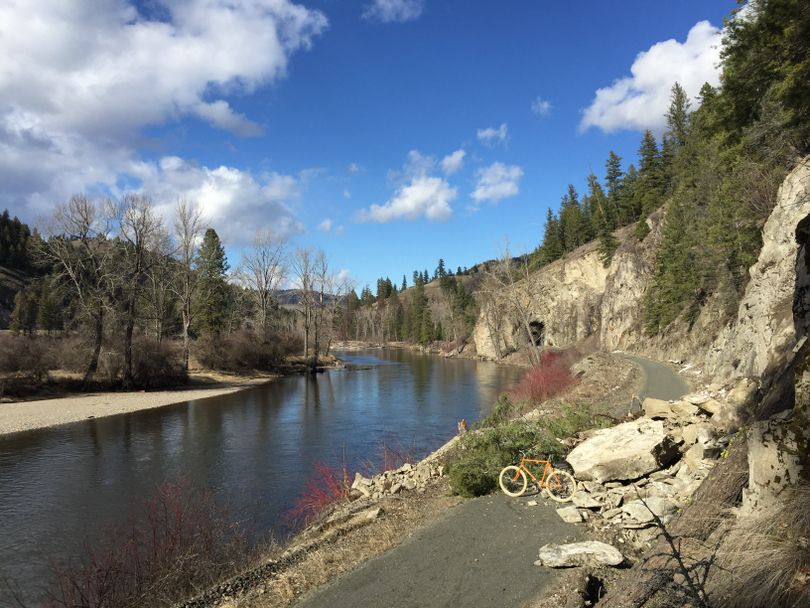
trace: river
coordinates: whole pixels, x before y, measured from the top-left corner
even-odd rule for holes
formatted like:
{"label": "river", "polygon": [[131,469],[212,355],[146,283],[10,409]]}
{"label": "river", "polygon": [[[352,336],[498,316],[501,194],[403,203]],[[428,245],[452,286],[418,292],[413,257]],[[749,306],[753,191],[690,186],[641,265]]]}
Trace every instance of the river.
{"label": "river", "polygon": [[521,369],[491,363],[446,359],[398,350],[370,350],[336,354],[356,369],[332,370],[320,375],[290,377],[233,394],[0,437],[0,575],[13,579],[29,594],[47,579],[50,560],[76,556],[85,542],[97,539],[101,530],[124,521],[160,483],[181,481],[211,490],[237,512],[251,514],[259,534],[270,531],[282,536],[290,531],[288,515],[317,462],[338,463],[345,459],[351,469],[378,455],[382,444],[420,459],[455,434],[458,420],[474,421],[487,413],[499,394],[519,378]]}

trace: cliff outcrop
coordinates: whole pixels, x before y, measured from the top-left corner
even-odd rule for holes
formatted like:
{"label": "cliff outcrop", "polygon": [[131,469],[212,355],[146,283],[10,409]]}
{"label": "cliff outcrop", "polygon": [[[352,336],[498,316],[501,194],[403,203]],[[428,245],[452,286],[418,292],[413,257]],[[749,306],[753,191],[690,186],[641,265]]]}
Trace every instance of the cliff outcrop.
{"label": "cliff outcrop", "polygon": [[[676,326],[664,336],[649,337],[643,331],[643,301],[652,287],[656,253],[660,243],[664,212],[657,212],[647,219],[651,231],[642,242],[636,241],[629,227],[616,232],[621,243],[608,268],[604,267],[595,244],[590,244],[539,270],[515,286],[536,327],[541,328],[542,345],[559,347],[573,345],[595,335],[603,350],[627,350],[657,358],[686,360],[710,377],[723,381],[744,377],[759,377],[785,360],[810,323],[810,279],[808,275],[810,231],[810,160],[808,156],[793,169],[780,187],[774,208],[762,230],[763,245],[756,263],[750,268],[749,279],[735,315],[723,314],[714,298],[710,297],[691,326],[676,321]],[[509,306],[510,297],[503,296],[484,304],[473,336],[479,354],[491,358],[503,356],[527,343],[523,324],[516,322]]]}

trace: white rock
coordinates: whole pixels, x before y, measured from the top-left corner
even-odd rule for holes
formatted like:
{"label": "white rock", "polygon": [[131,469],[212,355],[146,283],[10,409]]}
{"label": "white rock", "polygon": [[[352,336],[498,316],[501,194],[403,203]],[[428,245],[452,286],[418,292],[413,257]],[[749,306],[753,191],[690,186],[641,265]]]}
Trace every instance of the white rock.
{"label": "white rock", "polygon": [[572,502],[575,506],[586,509],[599,508],[603,506],[607,494],[596,495],[583,492],[579,492],[574,495]]}
{"label": "white rock", "polygon": [[656,419],[673,417],[674,413],[670,403],[663,400],[652,398],[645,398],[642,404],[642,408],[646,417]]}
{"label": "white rock", "polygon": [[657,516],[663,520],[665,518],[676,510],[677,506],[673,501],[667,498],[658,496],[648,496],[642,500],[638,499],[627,503],[622,507],[623,512],[632,520],[639,523],[648,523],[654,520],[653,514]]}
{"label": "white rock", "polygon": [[567,460],[574,469],[576,477],[583,480],[605,481],[637,479],[668,464],[678,454],[677,447],[665,433],[663,422],[650,420],[646,417],[637,420],[621,424],[611,428],[599,430],[569,453]]}
{"label": "white rock", "polygon": [[560,518],[567,523],[581,523],[583,520],[582,516],[576,506],[569,506],[556,509],[556,511]]}
{"label": "white rock", "polygon": [[621,552],[611,545],[597,541],[586,541],[562,545],[547,544],[540,548],[539,558],[534,565],[556,568],[564,568],[578,566],[617,566],[624,562],[624,558]]}

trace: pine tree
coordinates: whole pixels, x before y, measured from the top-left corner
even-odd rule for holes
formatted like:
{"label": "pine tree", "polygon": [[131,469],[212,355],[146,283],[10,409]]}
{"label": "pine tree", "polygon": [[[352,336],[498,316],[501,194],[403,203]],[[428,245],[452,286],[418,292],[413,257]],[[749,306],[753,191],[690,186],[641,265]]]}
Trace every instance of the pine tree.
{"label": "pine tree", "polygon": [[16,333],[32,334],[36,326],[36,321],[38,309],[38,303],[37,298],[33,290],[29,288],[25,288],[16,293],[14,300],[14,307],[11,316],[10,325],[10,329]]}
{"label": "pine tree", "polygon": [[668,130],[668,134],[675,147],[676,152],[685,144],[689,129],[689,109],[690,103],[686,92],[677,81],[672,88],[670,100],[670,105],[666,114]]}
{"label": "pine tree", "polygon": [[43,280],[39,296],[39,305],[36,320],[36,324],[40,330],[44,330],[50,332],[61,329],[62,325],[61,311],[59,303],[52,293],[48,280]]}
{"label": "pine tree", "polygon": [[579,201],[579,197],[573,185],[569,184],[567,194],[562,198],[559,220],[562,245],[565,252],[571,251],[588,241],[589,228],[586,224]]}
{"label": "pine tree", "polygon": [[403,274],[400,292],[403,292],[407,290],[407,280],[405,275]]}
{"label": "pine tree", "polygon": [[205,232],[197,263],[197,270],[199,274],[197,301],[197,323],[201,332],[209,334],[217,334],[225,328],[229,303],[229,292],[226,280],[226,274],[229,267],[222,244],[215,230],[209,228]]}
{"label": "pine tree", "polygon": [[559,222],[550,207],[547,211],[547,217],[544,232],[543,242],[539,250],[538,258],[540,265],[544,266],[562,257],[563,253]]}

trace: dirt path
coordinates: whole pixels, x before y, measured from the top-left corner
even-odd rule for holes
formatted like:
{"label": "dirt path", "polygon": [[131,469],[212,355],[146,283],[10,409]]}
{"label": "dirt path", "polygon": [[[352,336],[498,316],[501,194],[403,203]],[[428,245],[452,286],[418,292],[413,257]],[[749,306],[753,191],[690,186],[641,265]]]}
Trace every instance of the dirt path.
{"label": "dirt path", "polygon": [[[565,542],[577,539],[582,530],[574,525],[564,523],[541,497],[531,496],[514,499],[498,494],[473,499],[451,510],[428,526],[417,530],[410,539],[392,551],[368,562],[328,587],[303,598],[296,606],[300,608],[354,608],[360,606],[383,606],[390,608],[445,607],[473,608],[520,606],[531,599],[553,580],[556,572],[533,565],[540,545],[551,542]],[[528,506],[530,500],[538,500],[538,506]]]}

